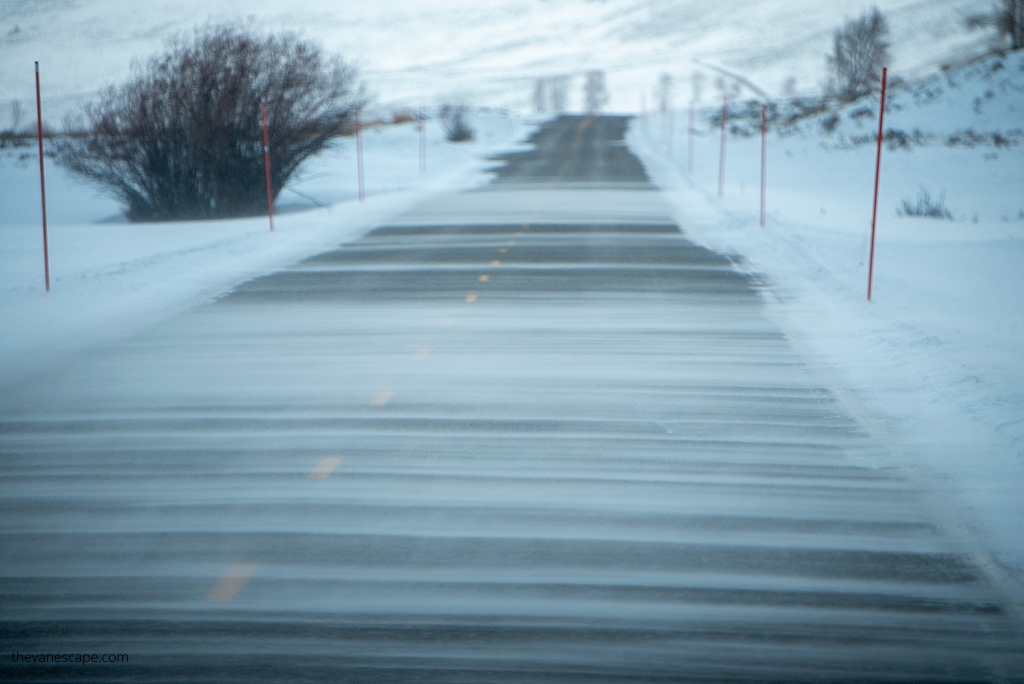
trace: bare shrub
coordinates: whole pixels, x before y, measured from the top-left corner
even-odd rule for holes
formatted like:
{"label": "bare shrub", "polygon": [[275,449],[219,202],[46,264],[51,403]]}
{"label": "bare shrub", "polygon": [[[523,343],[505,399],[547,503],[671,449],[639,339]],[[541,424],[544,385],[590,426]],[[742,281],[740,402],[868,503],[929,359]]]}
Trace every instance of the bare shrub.
{"label": "bare shrub", "polygon": [[324,149],[366,100],[353,68],[339,58],[324,54],[318,45],[291,33],[264,35],[243,24],[209,25],[196,30],[191,40],[181,37],[172,41],[167,52],[135,66],[127,83],[107,89],[98,103],[87,106],[81,116],[65,124],[81,134],[64,137],[57,147],[58,163],[103,188],[124,204],[128,218],[134,221],[217,218],[253,215],[266,210],[266,190],[260,110],[261,100],[267,101],[273,194],[277,195],[304,161]]}
{"label": "bare shrub", "polygon": [[474,132],[466,120],[467,116],[466,107],[463,105],[446,104],[441,107],[440,114],[441,123],[446,135],[447,140],[451,142],[457,142],[472,141],[474,138]]}
{"label": "bare shrub", "polygon": [[852,101],[870,92],[880,83],[882,71],[888,60],[887,23],[881,12],[876,7],[858,18],[846,22],[842,28],[835,31],[833,53],[827,56],[828,74],[827,93],[843,101]]}
{"label": "bare shrub", "polygon": [[901,216],[932,218],[946,220],[954,220],[953,214],[944,204],[944,193],[940,193],[938,200],[933,200],[927,190],[921,187],[916,203],[904,198],[897,209],[897,214]]}
{"label": "bare shrub", "polygon": [[393,113],[392,120],[392,124],[397,124],[408,123],[416,121],[416,116],[410,110],[401,110]]}

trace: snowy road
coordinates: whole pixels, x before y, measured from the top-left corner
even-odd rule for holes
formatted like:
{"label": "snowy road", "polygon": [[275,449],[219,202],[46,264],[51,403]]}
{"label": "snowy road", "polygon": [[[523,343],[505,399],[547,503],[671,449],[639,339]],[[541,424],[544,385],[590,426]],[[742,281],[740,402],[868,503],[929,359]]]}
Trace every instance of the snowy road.
{"label": "snowy road", "polygon": [[957,523],[912,475],[877,467],[886,452],[763,314],[756,281],[732,269],[729,260],[687,241],[621,139],[627,121],[616,117],[562,117],[540,131],[535,151],[511,155],[491,187],[437,198],[360,240],[245,284],[223,298],[5,393],[0,400],[0,600],[4,648],[13,653],[127,653],[129,664],[41,665],[3,660],[3,679],[102,681],[582,682],[723,681],[1022,681],[1021,634],[984,562],[957,533]]}

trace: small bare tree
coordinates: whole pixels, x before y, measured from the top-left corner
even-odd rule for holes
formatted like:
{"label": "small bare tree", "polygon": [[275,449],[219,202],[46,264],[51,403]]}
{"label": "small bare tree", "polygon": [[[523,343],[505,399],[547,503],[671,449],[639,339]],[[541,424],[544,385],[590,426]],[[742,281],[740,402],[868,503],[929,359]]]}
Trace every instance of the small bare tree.
{"label": "small bare tree", "polygon": [[16,134],[20,131],[23,115],[23,111],[20,100],[15,99],[10,102],[10,113],[12,125],[11,130],[12,133]]}
{"label": "small bare tree", "polygon": [[1001,0],[1000,4],[994,8],[992,12],[976,14],[969,16],[966,21],[968,27],[973,28],[993,26],[1000,36],[1004,36],[1009,39],[1011,51],[1024,48],[1024,0]]}
{"label": "small bare tree", "polygon": [[83,115],[66,123],[74,132],[57,145],[57,161],[68,169],[105,189],[125,205],[128,218],[134,221],[214,218],[253,215],[266,210],[263,143],[260,118],[261,100],[268,104],[273,195],[277,195],[304,160],[320,152],[350,123],[356,107],[366,102],[353,68],[295,34],[262,35],[243,25],[232,24],[199,28],[191,40],[176,38],[166,53],[134,66],[131,78],[121,86],[108,88],[98,103],[87,106]]}
{"label": "small bare tree", "polygon": [[846,22],[842,28],[835,31],[833,52],[827,58],[829,79],[827,85],[828,94],[843,101],[852,101],[872,91],[876,84],[880,83],[882,70],[888,61],[887,22],[876,6],[858,18]]}
{"label": "small bare tree", "polygon": [[1001,7],[996,9],[996,25],[999,32],[1009,38],[1012,50],[1024,49],[1024,0],[1002,0]]}
{"label": "small bare tree", "polygon": [[586,111],[593,113],[600,112],[609,100],[605,78],[605,72],[602,70],[592,70],[587,73],[584,89]]}
{"label": "small bare tree", "polygon": [[694,70],[691,80],[692,88],[691,94],[692,100],[698,107],[701,105],[701,100],[705,76],[700,70]]}
{"label": "small bare tree", "polygon": [[533,104],[535,112],[540,113],[547,111],[547,79],[539,78],[535,81],[533,93]]}
{"label": "small bare tree", "polygon": [[550,78],[548,88],[550,99],[551,111],[560,112],[567,110],[568,100],[568,92],[570,80],[568,76],[563,75]]}
{"label": "small bare tree", "polygon": [[655,91],[655,95],[659,104],[660,111],[664,114],[672,107],[673,103],[674,78],[668,73],[663,72],[660,76]]}

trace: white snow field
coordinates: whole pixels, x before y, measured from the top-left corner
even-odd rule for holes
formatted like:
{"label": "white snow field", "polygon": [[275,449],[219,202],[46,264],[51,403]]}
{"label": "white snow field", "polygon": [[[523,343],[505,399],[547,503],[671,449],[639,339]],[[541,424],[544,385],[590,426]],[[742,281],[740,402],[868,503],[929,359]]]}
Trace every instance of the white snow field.
{"label": "white snow field", "polygon": [[[873,302],[865,302],[878,106],[871,99],[841,109],[831,134],[824,129],[829,112],[782,129],[774,122],[768,142],[768,226],[758,227],[760,144],[756,119],[737,120],[741,133],[728,138],[724,199],[717,199],[719,138],[704,113],[694,144],[695,173],[687,175],[685,110],[675,115],[672,156],[659,137],[663,126],[656,116],[635,120],[629,141],[674,206],[683,231],[713,248],[736,254],[737,267],[764,275],[766,301],[779,323],[850,401],[851,410],[891,440],[892,466],[913,472],[968,521],[969,531],[1015,580],[1024,584],[1024,353],[1024,62],[1020,54],[962,65],[988,48],[989,35],[963,29],[963,16],[990,6],[971,0],[878,0],[893,26],[892,74],[916,86],[894,89],[885,127],[904,132],[907,146],[883,152]],[[261,27],[299,29],[358,62],[381,110],[456,100],[524,111],[537,77],[572,76],[571,106],[577,106],[582,73],[590,67],[607,70],[614,111],[653,109],[655,80],[664,71],[678,79],[677,106],[690,98],[694,70],[706,76],[702,102],[714,104],[714,79],[723,71],[743,78],[742,97],[759,90],[778,98],[789,87],[802,95],[819,91],[833,28],[862,8],[834,0],[683,2],[668,0],[464,0],[345,3],[311,0],[298,6],[265,0],[222,0],[212,10],[200,0],[144,3],[114,0],[0,1],[0,128],[7,127],[11,99],[32,113],[33,60],[42,62],[45,118],[53,125],[105,85],[126,77],[132,61],[154,55],[169,36],[207,20],[246,19]],[[264,219],[135,225],[118,222],[118,206],[47,165],[52,293],[43,292],[37,160],[31,147],[2,153],[0,166],[0,387],[105,340],[122,337],[226,291],[240,282],[361,234],[431,194],[487,182],[485,156],[527,136],[531,121],[494,114],[476,115],[477,143],[448,145],[432,124],[427,175],[419,176],[416,134],[411,124],[366,132],[367,204],[358,204],[352,139],[308,166],[303,179],[284,191],[273,235]],[[898,216],[901,200],[916,201],[922,188],[948,207],[952,220]]]}

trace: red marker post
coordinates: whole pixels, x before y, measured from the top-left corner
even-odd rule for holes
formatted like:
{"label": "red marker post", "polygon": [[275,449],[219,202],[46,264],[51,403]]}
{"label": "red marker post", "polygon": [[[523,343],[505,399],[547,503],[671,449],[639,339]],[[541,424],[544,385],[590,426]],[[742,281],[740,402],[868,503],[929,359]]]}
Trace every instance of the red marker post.
{"label": "red marker post", "polygon": [[364,203],[365,199],[363,173],[363,160],[361,130],[361,108],[357,106],[356,113],[356,133],[357,155],[358,194],[360,203]]}
{"label": "red marker post", "polygon": [[35,61],[35,73],[37,104],[37,125],[39,154],[42,212],[45,286],[48,293],[50,291],[50,287],[48,261],[48,246],[44,166],[43,137],[41,114],[41,94],[40,85],[39,62]]}
{"label": "red marker post", "polygon": [[420,169],[420,173],[426,173],[426,145],[425,122],[425,117],[424,113],[421,109],[417,114],[419,135]]}
{"label": "red marker post", "polygon": [[674,137],[674,119],[675,111],[674,106],[669,108],[668,115],[668,136],[667,147],[668,155],[670,159],[673,157]]}
{"label": "red marker post", "polygon": [[876,227],[878,194],[880,171],[880,165],[883,137],[883,126],[887,76],[887,68],[883,68],[878,138],[876,164],[876,174],[874,190],[873,210],[871,232],[869,267],[869,271],[867,293],[867,300],[871,302],[874,254]]}
{"label": "red marker post", "polygon": [[726,143],[726,128],[728,112],[728,99],[725,95],[723,99],[722,122],[720,160],[719,180],[718,193],[719,198],[723,197],[724,189],[724,170]]}
{"label": "red marker post", "polygon": [[760,223],[761,227],[765,227],[766,191],[766,114],[767,106],[762,104],[762,138],[761,161],[761,181],[760,214]]}
{"label": "red marker post", "polygon": [[689,175],[693,175],[693,146],[694,124],[694,110],[693,101],[691,100],[689,104],[689,114],[688,118],[689,122],[688,133],[688,171]]}
{"label": "red marker post", "polygon": [[261,110],[265,160],[266,183],[267,187],[268,208],[268,212],[270,227],[270,231],[273,232],[273,199],[272,190],[269,139],[267,120],[267,110],[265,101],[261,101]]}
{"label": "red marker post", "polygon": [[646,99],[644,91],[641,91],[640,95],[641,105],[641,122],[643,129],[646,134],[647,131],[647,118]]}

